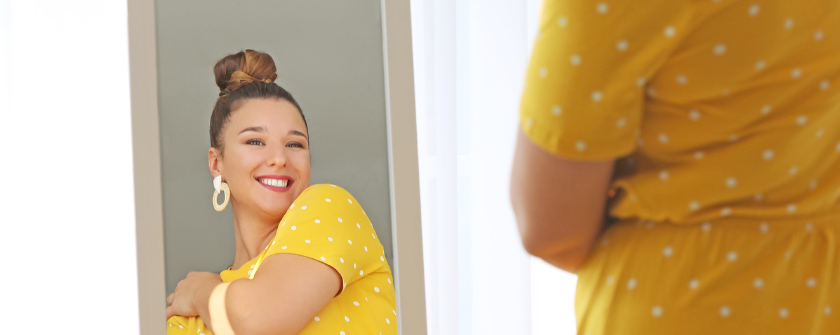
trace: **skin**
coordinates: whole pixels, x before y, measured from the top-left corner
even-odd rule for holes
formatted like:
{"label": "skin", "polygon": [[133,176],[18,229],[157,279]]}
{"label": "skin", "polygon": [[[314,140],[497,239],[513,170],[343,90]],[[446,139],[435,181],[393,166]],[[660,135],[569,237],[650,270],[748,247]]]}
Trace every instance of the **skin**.
{"label": "skin", "polygon": [[586,259],[604,226],[604,212],[614,167],[614,160],[598,161],[578,161],[558,157],[544,150],[532,142],[520,130],[518,135],[511,180],[511,199],[523,245],[527,252],[563,270],[575,273]]}
{"label": "skin", "polygon": [[[258,255],[274,237],[279,222],[294,200],[310,185],[310,161],[308,137],[305,124],[296,107],[287,101],[274,99],[249,100],[232,113],[223,132],[223,152],[211,147],[208,154],[209,169],[213,177],[220,175],[230,188],[231,198],[230,203],[233,207],[236,250],[233,268],[238,268]],[[225,304],[231,328],[238,334],[297,334],[337,294],[341,286],[340,276],[334,269],[323,263],[299,255],[280,254],[267,257],[260,266],[260,270],[253,280],[236,280],[228,287]],[[207,307],[211,291],[222,282],[218,273],[192,272],[178,284],[174,293],[168,297],[167,319],[174,315],[187,316],[200,316],[212,330],[212,321]],[[294,181],[288,191],[280,192],[267,189],[256,178],[265,175],[289,175]]]}

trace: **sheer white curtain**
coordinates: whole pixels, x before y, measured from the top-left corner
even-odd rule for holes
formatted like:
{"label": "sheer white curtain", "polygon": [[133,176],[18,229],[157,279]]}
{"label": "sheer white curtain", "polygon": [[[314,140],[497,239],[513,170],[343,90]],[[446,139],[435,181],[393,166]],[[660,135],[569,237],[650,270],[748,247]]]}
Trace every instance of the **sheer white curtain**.
{"label": "sheer white curtain", "polygon": [[574,334],[573,298],[575,278],[527,255],[521,246],[509,200],[509,177],[515,139],[519,101],[524,81],[524,74],[537,26],[537,0],[520,1],[482,0],[411,0],[423,227],[428,329],[430,334]]}

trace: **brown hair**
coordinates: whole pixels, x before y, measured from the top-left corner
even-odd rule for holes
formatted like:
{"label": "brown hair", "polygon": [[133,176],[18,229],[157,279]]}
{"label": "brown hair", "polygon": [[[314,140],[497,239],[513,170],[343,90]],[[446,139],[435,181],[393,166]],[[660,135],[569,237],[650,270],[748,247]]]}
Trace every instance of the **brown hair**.
{"label": "brown hair", "polygon": [[300,113],[308,132],[308,125],[300,107],[290,93],[273,82],[277,77],[275,64],[271,56],[265,53],[249,49],[235,54],[228,55],[217,62],[214,68],[216,83],[220,90],[219,96],[212,112],[210,124],[210,134],[211,146],[223,151],[222,133],[229,120],[231,113],[240,107],[249,100],[256,99],[274,99],[285,100],[293,104]]}

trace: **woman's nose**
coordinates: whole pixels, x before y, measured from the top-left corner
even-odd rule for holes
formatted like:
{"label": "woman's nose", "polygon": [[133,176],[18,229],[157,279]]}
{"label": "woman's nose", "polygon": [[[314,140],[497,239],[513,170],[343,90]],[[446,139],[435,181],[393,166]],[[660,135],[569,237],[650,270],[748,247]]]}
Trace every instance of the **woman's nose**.
{"label": "woman's nose", "polygon": [[282,167],[286,165],[287,159],[285,153],[285,147],[279,147],[269,151],[269,155],[267,158],[266,164],[269,166],[277,166]]}

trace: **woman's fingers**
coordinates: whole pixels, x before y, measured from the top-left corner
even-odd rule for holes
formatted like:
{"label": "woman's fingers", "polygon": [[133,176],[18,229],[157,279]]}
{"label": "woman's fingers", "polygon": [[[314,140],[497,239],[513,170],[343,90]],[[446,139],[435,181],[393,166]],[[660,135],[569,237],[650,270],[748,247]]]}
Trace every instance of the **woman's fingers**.
{"label": "woman's fingers", "polygon": [[167,305],[169,305],[171,306],[175,298],[175,294],[173,293],[167,297]]}
{"label": "woman's fingers", "polygon": [[174,312],[174,310],[172,306],[170,306],[166,308],[166,318],[167,320],[171,318],[171,317],[175,315]]}

